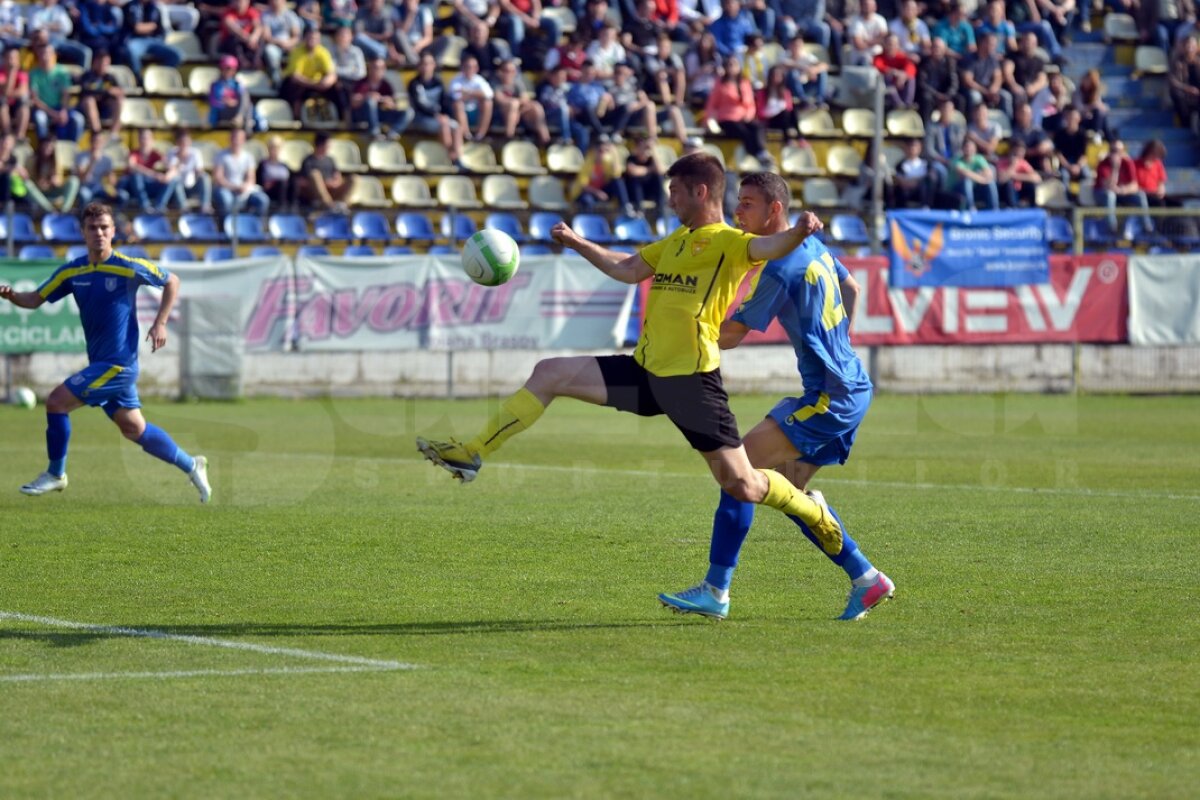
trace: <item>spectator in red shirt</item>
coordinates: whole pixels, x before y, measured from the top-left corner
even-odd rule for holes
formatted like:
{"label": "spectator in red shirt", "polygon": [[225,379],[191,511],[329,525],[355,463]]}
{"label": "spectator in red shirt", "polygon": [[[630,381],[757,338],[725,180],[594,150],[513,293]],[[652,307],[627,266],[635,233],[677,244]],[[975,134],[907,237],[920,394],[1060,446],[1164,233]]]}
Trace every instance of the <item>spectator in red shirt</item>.
{"label": "spectator in red shirt", "polygon": [[1160,140],[1154,139],[1146,143],[1139,157],[1135,162],[1138,184],[1146,196],[1149,205],[1160,207],[1166,206],[1166,191],[1165,186],[1167,178],[1164,161],[1167,152],[1164,143]]}
{"label": "spectator in red shirt", "polygon": [[902,48],[898,37],[894,34],[889,34],[884,40],[883,51],[874,57],[873,62],[875,67],[883,76],[886,92],[886,101],[889,108],[901,107],[906,108],[914,108],[915,100],[917,66]]}
{"label": "spectator in red shirt", "polygon": [[765,127],[758,118],[754,92],[749,80],[742,76],[741,61],[735,55],[724,58],[722,76],[708,97],[705,113],[710,128],[715,125],[717,130],[726,136],[740,140],[746,153],[753,155],[766,166],[775,163],[766,146]]}
{"label": "spectator in red shirt", "polygon": [[251,5],[250,0],[235,0],[234,4],[225,12],[221,19],[221,31],[217,49],[221,53],[235,56],[242,68],[256,68],[261,66],[261,56],[263,29],[259,10]]}
{"label": "spectator in red shirt", "polygon": [[[1138,206],[1148,211],[1148,202],[1146,194],[1139,185],[1137,168],[1132,158],[1127,154],[1124,142],[1117,138],[1111,144],[1109,153],[1097,166],[1095,183],[1094,187],[1096,200],[1108,208],[1110,225],[1114,231],[1118,230],[1115,210],[1117,205]],[[1155,228],[1148,215],[1144,218],[1146,230],[1151,231]]]}
{"label": "spectator in red shirt", "polygon": [[165,213],[167,202],[175,193],[175,170],[168,168],[162,153],[154,147],[154,139],[152,130],[143,128],[138,132],[138,148],[129,154],[126,175],[119,185],[143,213]]}

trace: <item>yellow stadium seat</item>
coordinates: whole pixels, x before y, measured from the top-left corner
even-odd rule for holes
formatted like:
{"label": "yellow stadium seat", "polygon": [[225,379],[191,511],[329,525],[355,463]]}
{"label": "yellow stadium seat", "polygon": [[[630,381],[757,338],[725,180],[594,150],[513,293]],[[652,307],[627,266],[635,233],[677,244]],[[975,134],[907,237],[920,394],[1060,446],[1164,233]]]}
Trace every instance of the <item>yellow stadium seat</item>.
{"label": "yellow stadium seat", "polygon": [[503,172],[497,161],[495,152],[487,142],[474,142],[468,144],[464,147],[461,162],[470,172],[485,174]]}
{"label": "yellow stadium seat", "polygon": [[763,171],[766,167],[757,157],[746,152],[743,145],[739,144],[736,148],[733,157],[734,171],[741,174]]}
{"label": "yellow stadium seat", "polygon": [[293,130],[301,128],[301,124],[293,118],[291,105],[282,99],[274,98],[262,98],[255,103],[255,108],[261,118],[266,122],[268,129],[275,130],[291,129]]}
{"label": "yellow stadium seat", "polygon": [[876,121],[874,112],[868,109],[852,108],[844,111],[842,117],[842,126],[846,135],[851,137],[870,138],[874,136]]}
{"label": "yellow stadium seat", "polygon": [[430,140],[422,140],[417,143],[413,151],[413,164],[418,171],[432,173],[457,173],[457,167],[453,164],[445,147],[441,142]]}
{"label": "yellow stadium seat", "polygon": [[391,202],[387,195],[381,182],[377,177],[369,175],[359,175],[355,179],[348,201],[349,205],[353,206],[371,208],[387,208],[391,206]]}
{"label": "yellow stadium seat", "polygon": [[329,154],[340,171],[348,173],[367,173],[367,166],[362,162],[361,152],[356,142],[343,138],[330,138],[329,143]]}
{"label": "yellow stadium seat", "polygon": [[197,105],[191,99],[173,99],[167,101],[164,107],[164,119],[167,124],[174,127],[198,128],[207,127],[207,121],[203,118]]}
{"label": "yellow stadium seat", "polygon": [[550,171],[557,173],[563,173],[578,174],[584,163],[584,156],[578,147],[572,144],[552,144],[548,150],[547,155],[547,166]]}
{"label": "yellow stadium seat", "polygon": [[238,78],[243,82],[252,98],[277,96],[277,92],[266,72],[259,70],[246,70],[238,73]]}
{"label": "yellow stadium seat", "polygon": [[528,208],[528,203],[522,199],[519,186],[515,178],[510,175],[489,175],[484,178],[482,189],[483,202],[486,206],[510,210],[516,210]]}
{"label": "yellow stadium seat", "polygon": [[120,120],[123,127],[136,128],[157,128],[163,126],[163,121],[159,116],[154,104],[150,101],[143,98],[133,97],[127,97],[122,104]]}
{"label": "yellow stadium seat", "polygon": [[805,206],[828,207],[834,207],[840,204],[840,197],[836,186],[833,181],[827,178],[809,178],[804,182],[803,193],[803,198]]}
{"label": "yellow stadium seat", "polygon": [[392,185],[391,197],[395,204],[404,207],[416,207],[420,208],[433,207],[435,204],[428,185],[424,179],[411,175],[397,176]]}
{"label": "yellow stadium seat", "polygon": [[502,149],[501,160],[504,170],[511,174],[520,175],[539,175],[548,173],[546,168],[542,166],[540,152],[537,146],[531,142],[523,140],[514,140],[506,143]]}
{"label": "yellow stadium seat", "polygon": [[793,145],[788,145],[783,148],[781,155],[781,169],[783,174],[789,176],[812,176],[821,175],[822,171],[817,162],[814,151],[811,147],[801,147]]}
{"label": "yellow stadium seat", "polygon": [[528,189],[529,202],[532,207],[540,209],[563,211],[568,210],[569,206],[565,196],[562,180],[554,175],[532,177]]}
{"label": "yellow stadium seat", "polygon": [[1035,200],[1037,206],[1045,208],[1070,208],[1072,205],[1065,185],[1059,179],[1048,179],[1037,185],[1035,189]]}
{"label": "yellow stadium seat", "polygon": [[886,119],[886,126],[888,134],[895,137],[912,138],[923,138],[925,134],[923,122],[919,112],[909,109],[897,109],[888,113]]}
{"label": "yellow stadium seat", "polygon": [[1140,45],[1135,52],[1135,75],[1162,75],[1168,71],[1168,57],[1166,52],[1157,46],[1147,45]]}
{"label": "yellow stadium seat", "polygon": [[193,31],[171,31],[166,34],[165,43],[180,51],[184,63],[201,63],[210,61],[209,57],[204,51],[199,39]]}
{"label": "yellow stadium seat", "polygon": [[178,70],[174,67],[155,64],[145,66],[143,77],[143,86],[147,94],[166,95],[182,95],[187,93],[182,77]]}
{"label": "yellow stadium seat", "polygon": [[436,195],[439,206],[452,209],[482,208],[483,204],[477,197],[474,183],[469,177],[460,175],[447,175],[438,180]]}
{"label": "yellow stadium seat", "polygon": [[862,169],[862,158],[858,151],[849,145],[839,144],[833,144],[826,155],[826,168],[829,174],[845,177],[858,177]]}
{"label": "yellow stadium seat", "polygon": [[367,164],[370,169],[377,172],[393,173],[402,172],[413,172],[413,166],[408,163],[403,146],[397,141],[375,141],[368,144],[367,159]]}
{"label": "yellow stadium seat", "polygon": [[293,172],[297,172],[305,158],[313,153],[313,145],[309,142],[301,139],[285,138],[280,151],[280,160],[288,166]]}
{"label": "yellow stadium seat", "polygon": [[199,65],[192,68],[188,75],[187,82],[188,89],[192,95],[207,98],[212,85],[220,76],[219,68],[208,65]]}
{"label": "yellow stadium seat", "polygon": [[799,130],[802,135],[820,137],[824,136],[835,137],[843,135],[843,131],[836,127],[831,116],[828,111],[821,109],[814,109],[800,113]]}

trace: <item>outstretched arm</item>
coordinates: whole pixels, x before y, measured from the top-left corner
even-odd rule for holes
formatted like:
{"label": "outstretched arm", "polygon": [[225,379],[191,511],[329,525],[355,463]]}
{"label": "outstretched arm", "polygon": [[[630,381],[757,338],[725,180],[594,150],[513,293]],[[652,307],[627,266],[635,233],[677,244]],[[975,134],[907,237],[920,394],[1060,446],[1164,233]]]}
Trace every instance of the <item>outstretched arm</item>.
{"label": "outstretched arm", "polygon": [[579,236],[566,222],[559,222],[551,230],[551,235],[554,240],[575,251],[607,275],[619,281],[630,284],[636,284],[653,274],[653,270],[638,254],[628,255],[607,249]]}
{"label": "outstretched arm", "polygon": [[12,287],[7,285],[0,285],[0,299],[7,300],[17,307],[28,309],[35,309],[41,306],[45,301],[43,297],[36,291],[22,292],[15,292]]}
{"label": "outstretched arm", "polygon": [[172,274],[163,289],[159,310],[146,338],[152,343],[152,353],[163,347],[167,341],[167,321],[178,296],[180,282],[177,275]]}
{"label": "outstretched arm", "polygon": [[751,329],[744,324],[731,319],[723,321],[720,330],[718,344],[720,349],[725,350],[736,348],[742,341]]}
{"label": "outstretched arm", "polygon": [[762,236],[751,240],[748,246],[748,251],[752,261],[764,261],[784,257],[800,245],[806,237],[823,229],[823,223],[811,212],[803,212],[794,226],[784,231],[766,236]]}

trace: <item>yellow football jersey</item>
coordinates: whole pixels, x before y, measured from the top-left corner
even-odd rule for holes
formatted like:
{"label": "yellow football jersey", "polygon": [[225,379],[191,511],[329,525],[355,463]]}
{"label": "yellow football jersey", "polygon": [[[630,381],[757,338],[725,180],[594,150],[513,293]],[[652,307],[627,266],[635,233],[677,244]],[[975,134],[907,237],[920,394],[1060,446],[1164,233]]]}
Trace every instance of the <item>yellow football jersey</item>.
{"label": "yellow football jersey", "polygon": [[713,371],[720,365],[718,341],[720,326],[735,298],[736,291],[747,273],[763,262],[752,262],[747,248],[753,235],[720,222],[692,229],[682,226],[664,239],[641,250],[640,256],[655,272],[647,303],[644,326],[634,357],[651,374],[663,377]]}

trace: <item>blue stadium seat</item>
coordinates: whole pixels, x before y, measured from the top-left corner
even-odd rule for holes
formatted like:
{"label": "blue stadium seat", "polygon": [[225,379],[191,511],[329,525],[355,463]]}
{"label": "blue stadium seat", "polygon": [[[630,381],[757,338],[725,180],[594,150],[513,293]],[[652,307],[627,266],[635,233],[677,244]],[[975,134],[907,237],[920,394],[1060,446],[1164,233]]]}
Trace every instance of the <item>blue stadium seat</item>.
{"label": "blue stadium seat", "polygon": [[527,238],[522,228],[519,218],[510,212],[492,212],[485,217],[484,227],[502,231],[519,243],[524,242]]}
{"label": "blue stadium seat", "polygon": [[403,212],[396,218],[395,225],[397,235],[404,239],[419,241],[433,241],[436,237],[432,224],[425,214],[418,212]]}
{"label": "blue stadium seat", "polygon": [[870,241],[866,225],[860,217],[850,214],[835,214],[830,221],[829,232],[829,239],[846,245],[868,245]]}
{"label": "blue stadium seat", "polygon": [[88,256],[88,250],[86,245],[75,244],[68,247],[65,256],[65,260],[69,261]]}
{"label": "blue stadium seat", "polygon": [[263,227],[262,218],[256,215],[245,213],[239,213],[227,216],[224,220],[223,225],[225,236],[230,240],[234,239],[234,233],[239,242],[259,242],[267,239],[266,232]]}
{"label": "blue stadium seat", "polygon": [[1046,239],[1048,244],[1052,246],[1057,245],[1071,246],[1074,241],[1073,229],[1070,221],[1064,217],[1048,215],[1046,225]]}
{"label": "blue stadium seat", "polygon": [[36,244],[28,244],[21,247],[18,252],[18,259],[23,260],[54,259],[56,256],[54,249],[48,245]]}
{"label": "blue stadium seat", "polygon": [[612,231],[607,218],[599,214],[589,213],[579,213],[574,216],[571,223],[573,229],[582,237],[596,243],[607,243],[613,241]]}
{"label": "blue stadium seat", "polygon": [[659,218],[656,222],[656,233],[661,238],[665,237],[678,228],[680,224],[679,219],[673,214],[668,213],[664,216]]}
{"label": "blue stadium seat", "polygon": [[448,245],[443,245],[439,244],[430,246],[427,252],[430,255],[454,255],[458,253],[458,250]]}
{"label": "blue stadium seat", "polygon": [[613,232],[613,238],[618,241],[629,242],[636,244],[654,242],[655,236],[651,230],[648,222],[642,217],[622,217],[615,221]]}
{"label": "blue stadium seat", "polygon": [[160,255],[160,260],[164,263],[191,262],[195,262],[196,258],[190,249],[185,246],[173,245],[164,247]]}
{"label": "blue stadium seat", "polygon": [[133,219],[133,227],[135,235],[140,239],[146,241],[166,242],[175,241],[178,237],[169,219],[161,214],[140,214]]}
{"label": "blue stadium seat", "polygon": [[1112,247],[1116,239],[1116,233],[1112,228],[1108,219],[1104,218],[1089,217],[1084,219],[1083,233],[1085,245],[1091,245],[1101,247]]}
{"label": "blue stadium seat", "polygon": [[41,225],[42,229],[42,239],[46,241],[69,242],[81,243],[84,241],[79,221],[75,216],[69,214],[51,213],[43,217]]}
{"label": "blue stadium seat", "polygon": [[354,214],[351,223],[351,229],[354,237],[360,240],[388,240],[392,238],[391,227],[385,215],[377,211],[359,211]]}
{"label": "blue stadium seat", "polygon": [[224,261],[234,260],[234,255],[233,248],[228,246],[215,246],[207,248],[203,259],[205,263],[212,263]]}
{"label": "blue stadium seat", "polygon": [[550,255],[555,253],[549,245],[535,243],[526,245],[521,248],[522,254],[527,256]]}
{"label": "blue stadium seat", "polygon": [[191,241],[223,241],[225,238],[222,233],[217,227],[216,220],[212,216],[205,214],[183,214],[179,219],[179,230],[183,239]]}
{"label": "blue stadium seat", "polygon": [[1165,243],[1165,237],[1152,228],[1148,229],[1143,218],[1139,216],[1125,218],[1122,237],[1125,241],[1130,241],[1137,245],[1161,245]]}
{"label": "blue stadium seat", "polygon": [[348,241],[353,239],[354,235],[351,230],[350,221],[346,216],[338,214],[323,214],[314,221],[313,229],[315,237],[323,241]]}
{"label": "blue stadium seat", "polygon": [[414,252],[411,247],[403,245],[392,245],[384,247],[383,256],[397,256],[412,255]]}
{"label": "blue stadium seat", "polygon": [[306,241],[309,237],[307,223],[302,216],[295,214],[273,214],[268,219],[268,230],[272,238],[278,240],[296,242]]}
{"label": "blue stadium seat", "polygon": [[[12,219],[12,230],[13,240],[16,244],[39,242],[43,237],[39,235],[29,215],[21,212],[14,212]],[[7,241],[8,233],[8,217],[0,214],[0,241]]]}
{"label": "blue stadium seat", "polygon": [[119,252],[126,256],[133,258],[145,259],[149,260],[149,256],[144,247],[134,244],[127,244],[119,247]]}
{"label": "blue stadium seat", "polygon": [[327,256],[330,254],[328,248],[323,245],[304,245],[297,249],[297,255],[316,256]]}
{"label": "blue stadium seat", "polygon": [[270,245],[261,245],[253,247],[250,253],[250,257],[256,258],[261,257],[272,257],[282,255],[282,250],[276,246]]}
{"label": "blue stadium seat", "polygon": [[473,219],[463,214],[448,212],[442,215],[440,225],[442,236],[453,241],[462,241],[467,239],[477,231],[477,226]]}
{"label": "blue stadium seat", "polygon": [[374,248],[368,245],[356,244],[352,244],[346,246],[343,252],[343,256],[354,257],[375,257],[377,253]]}
{"label": "blue stadium seat", "polygon": [[547,211],[539,211],[531,214],[528,227],[529,235],[529,240],[546,241],[551,241],[550,232],[553,226],[564,220],[562,216],[555,212]]}

